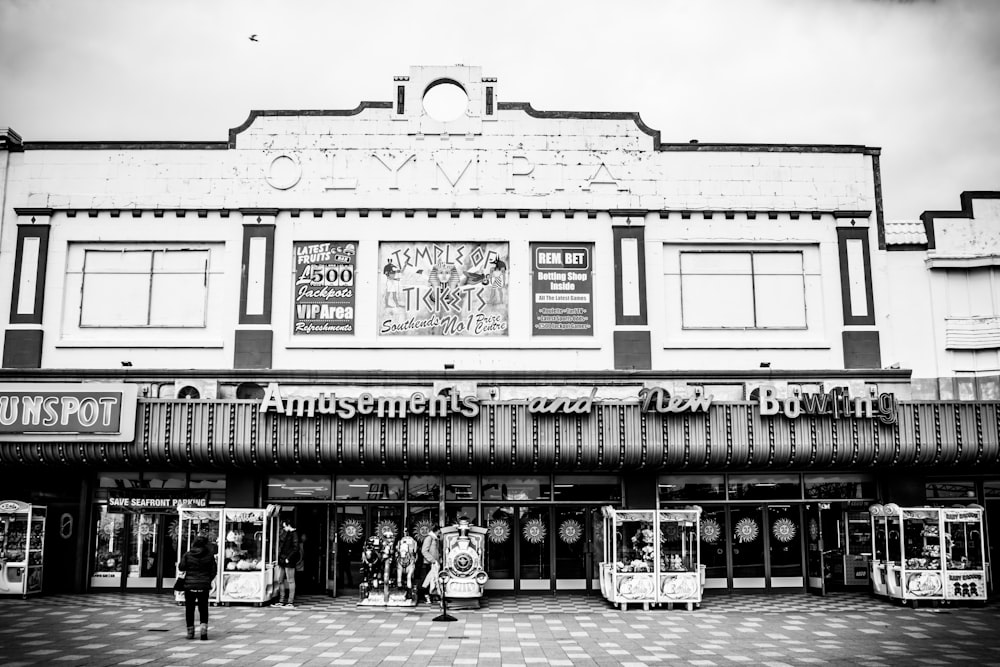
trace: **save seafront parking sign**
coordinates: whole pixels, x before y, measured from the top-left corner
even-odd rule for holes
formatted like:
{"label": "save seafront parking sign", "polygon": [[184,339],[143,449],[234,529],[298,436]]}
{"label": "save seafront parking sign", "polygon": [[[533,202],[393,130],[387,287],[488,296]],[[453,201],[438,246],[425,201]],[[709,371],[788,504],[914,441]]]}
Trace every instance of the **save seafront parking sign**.
{"label": "save seafront parking sign", "polygon": [[593,303],[593,243],[569,244],[531,243],[532,269],[532,335],[594,335]]}

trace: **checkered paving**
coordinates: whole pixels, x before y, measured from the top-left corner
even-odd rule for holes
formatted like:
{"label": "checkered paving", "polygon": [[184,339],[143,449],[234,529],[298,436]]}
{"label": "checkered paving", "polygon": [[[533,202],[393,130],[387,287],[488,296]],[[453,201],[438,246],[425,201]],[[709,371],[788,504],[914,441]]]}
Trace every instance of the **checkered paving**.
{"label": "checkered paving", "polygon": [[1000,605],[911,608],[861,594],[836,594],[822,599],[801,593],[751,594],[709,592],[699,610],[664,609],[620,611],[599,597],[576,594],[517,596],[489,595],[479,610],[453,610],[454,622],[436,621],[441,609],[428,606],[389,609],[358,607],[352,597],[302,596],[294,608],[235,606],[210,609],[210,641],[189,641],[184,637],[183,612],[169,594],[111,593],[0,599],[0,665],[7,667],[66,665],[151,665],[155,667],[256,664],[283,667],[322,665],[621,665],[634,666],[679,663],[695,665],[936,665],[1000,665]]}

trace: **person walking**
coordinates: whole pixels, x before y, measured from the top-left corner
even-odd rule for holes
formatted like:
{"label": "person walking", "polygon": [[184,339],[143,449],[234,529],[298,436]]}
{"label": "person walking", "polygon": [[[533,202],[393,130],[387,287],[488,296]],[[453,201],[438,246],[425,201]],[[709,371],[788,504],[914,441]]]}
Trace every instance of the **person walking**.
{"label": "person walking", "polygon": [[295,586],[296,568],[301,559],[301,550],[294,526],[287,520],[282,522],[282,532],[279,544],[278,556],[279,576],[279,601],[273,606],[294,607],[296,584]]}
{"label": "person walking", "polygon": [[432,604],[438,602],[439,596],[438,576],[440,569],[440,527],[435,525],[429,531],[421,543],[421,553],[424,563],[426,575],[422,581],[422,586],[426,591],[426,595]]}
{"label": "person walking", "polygon": [[199,535],[194,539],[191,549],[183,554],[176,569],[184,574],[185,615],[188,639],[194,639],[194,619],[195,605],[198,609],[200,625],[200,640],[208,640],[208,611],[210,590],[218,569],[216,556],[209,545],[207,537]]}

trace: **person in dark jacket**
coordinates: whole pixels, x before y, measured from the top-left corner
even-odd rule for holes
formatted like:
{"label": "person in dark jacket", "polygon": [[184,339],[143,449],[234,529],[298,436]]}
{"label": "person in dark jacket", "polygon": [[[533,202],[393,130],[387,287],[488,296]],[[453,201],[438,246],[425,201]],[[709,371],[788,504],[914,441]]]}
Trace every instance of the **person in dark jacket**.
{"label": "person in dark jacket", "polygon": [[194,539],[191,549],[184,553],[177,566],[177,570],[184,573],[185,616],[187,627],[187,639],[194,639],[194,616],[195,604],[198,608],[200,625],[200,639],[208,640],[208,603],[212,582],[216,576],[218,567],[215,553],[209,546],[208,539],[204,536],[199,536]]}
{"label": "person in dark jacket", "polygon": [[294,607],[296,566],[301,559],[301,552],[296,530],[289,521],[283,521],[278,551],[279,583],[279,601],[273,606],[281,606]]}

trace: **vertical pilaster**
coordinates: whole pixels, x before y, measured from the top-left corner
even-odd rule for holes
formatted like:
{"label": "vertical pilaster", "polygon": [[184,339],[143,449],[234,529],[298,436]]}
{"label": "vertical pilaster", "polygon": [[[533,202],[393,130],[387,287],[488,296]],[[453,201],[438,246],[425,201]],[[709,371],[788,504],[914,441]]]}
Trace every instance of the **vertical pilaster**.
{"label": "vertical pilaster", "polygon": [[881,368],[881,360],[879,333],[875,326],[875,320],[869,233],[868,226],[838,227],[838,248],[841,280],[843,316],[845,328],[843,332],[843,347],[845,368]]}
{"label": "vertical pilaster", "polygon": [[234,368],[270,368],[272,364],[273,331],[271,327],[274,244],[276,210],[242,210],[245,221],[243,232],[242,265],[238,324],[243,325],[236,329],[234,343]]}
{"label": "vertical pilaster", "polygon": [[635,223],[630,216],[621,225],[617,219],[612,229],[613,233],[615,273],[615,302],[614,363],[616,369],[651,369],[651,344],[648,326],[645,269],[644,225]]}
{"label": "vertical pilaster", "polygon": [[18,222],[14,258],[9,326],[5,332],[3,355],[3,368],[40,368],[42,360],[43,316],[51,209],[18,209]]}

